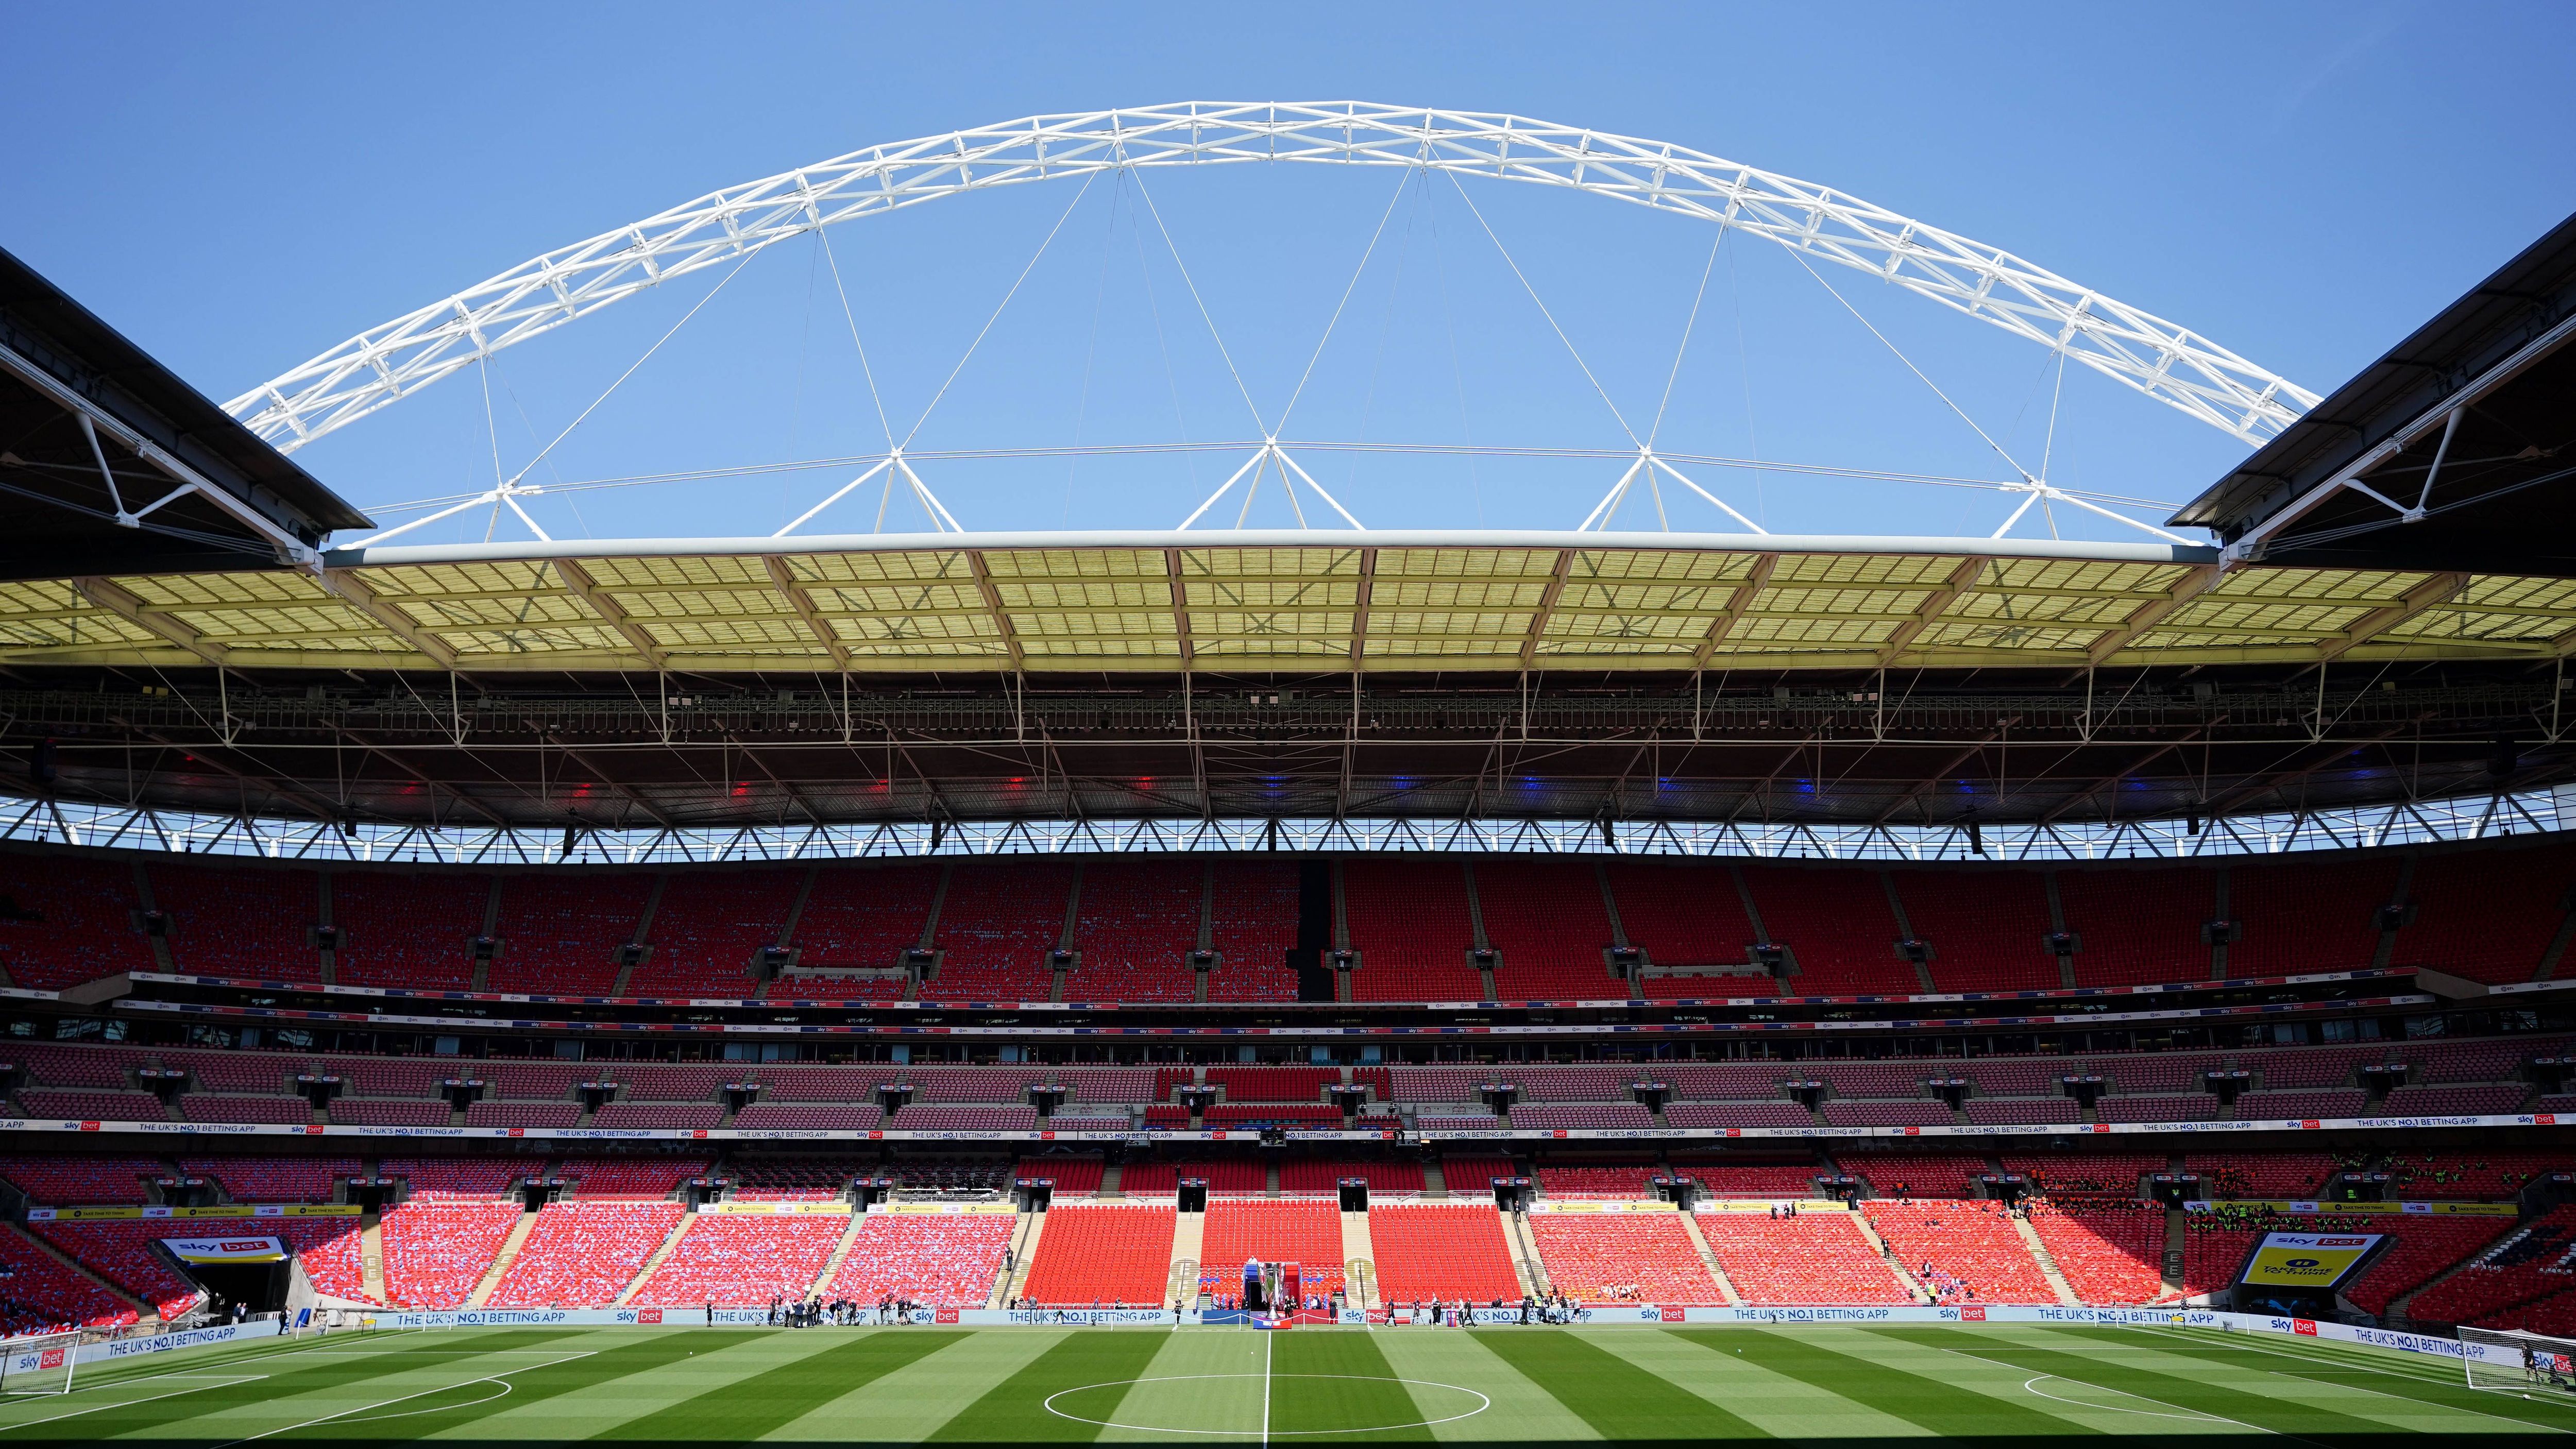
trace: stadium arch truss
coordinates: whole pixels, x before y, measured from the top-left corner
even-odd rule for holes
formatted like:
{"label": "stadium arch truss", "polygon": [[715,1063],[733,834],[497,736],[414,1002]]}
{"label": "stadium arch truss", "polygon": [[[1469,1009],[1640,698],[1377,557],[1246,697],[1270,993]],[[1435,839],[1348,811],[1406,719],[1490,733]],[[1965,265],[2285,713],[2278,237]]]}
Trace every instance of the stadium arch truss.
{"label": "stadium arch truss", "polygon": [[1188,165],[1292,163],[1405,168],[1576,190],[1746,231],[1818,260],[1859,271],[2026,338],[2251,443],[2276,435],[2319,397],[2174,323],[2113,300],[2014,255],[1824,187],[1675,145],[1509,115],[1348,102],[1298,103],[1189,102],[1129,109],[1047,115],[878,146],[721,191],[553,252],[354,337],[225,405],[254,432],[289,452],[486,356],[652,287],[827,226],[976,190]]}

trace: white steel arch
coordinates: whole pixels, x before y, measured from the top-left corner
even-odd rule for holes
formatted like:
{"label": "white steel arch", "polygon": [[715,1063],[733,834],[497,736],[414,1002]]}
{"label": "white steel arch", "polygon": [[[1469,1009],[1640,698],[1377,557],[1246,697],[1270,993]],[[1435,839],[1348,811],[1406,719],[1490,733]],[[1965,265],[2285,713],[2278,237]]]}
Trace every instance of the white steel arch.
{"label": "white steel arch", "polygon": [[1469,176],[1570,188],[1738,228],[1813,258],[1853,268],[2039,343],[2252,444],[2274,436],[2319,397],[2178,325],[2108,298],[2013,255],[1823,187],[1678,146],[1513,116],[1370,103],[1188,103],[1037,117],[879,146],[718,192],[518,265],[491,279],[353,337],[225,405],[254,431],[289,452],[483,357],[664,282],[827,226],[968,191],[1138,167],[1273,162],[1419,167]]}

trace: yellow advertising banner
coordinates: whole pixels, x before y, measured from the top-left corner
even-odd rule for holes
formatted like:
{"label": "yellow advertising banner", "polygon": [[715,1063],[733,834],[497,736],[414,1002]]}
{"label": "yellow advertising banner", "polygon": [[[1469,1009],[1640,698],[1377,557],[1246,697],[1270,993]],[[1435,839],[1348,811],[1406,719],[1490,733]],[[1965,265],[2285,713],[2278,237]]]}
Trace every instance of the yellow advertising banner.
{"label": "yellow advertising banner", "polygon": [[2383,1240],[2383,1235],[2358,1233],[2336,1234],[2267,1233],[2248,1260],[2240,1282],[2250,1286],[2332,1290],[2345,1281]]}
{"label": "yellow advertising banner", "polygon": [[106,1207],[32,1208],[27,1212],[30,1221],[172,1221],[246,1219],[265,1217],[320,1218],[325,1217],[359,1217],[363,1211],[356,1205],[317,1204],[230,1204],[204,1207]]}

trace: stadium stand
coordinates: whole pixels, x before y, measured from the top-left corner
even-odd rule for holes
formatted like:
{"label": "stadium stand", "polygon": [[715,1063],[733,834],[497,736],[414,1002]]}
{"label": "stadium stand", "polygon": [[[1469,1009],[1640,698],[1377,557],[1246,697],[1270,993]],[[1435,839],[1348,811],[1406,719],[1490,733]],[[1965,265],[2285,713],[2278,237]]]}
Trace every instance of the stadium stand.
{"label": "stadium stand", "polygon": [[233,1201],[278,1204],[332,1202],[345,1178],[361,1173],[363,1163],[357,1158],[183,1158],[182,1171],[216,1180]]}
{"label": "stadium stand", "polygon": [[639,1158],[572,1157],[563,1163],[559,1174],[576,1183],[579,1195],[586,1198],[615,1197],[663,1197],[673,1192],[687,1179],[706,1173],[711,1163],[704,1157]]}
{"label": "stadium stand", "polygon": [[1209,979],[1210,1001],[1280,1001],[1296,999],[1297,982],[1286,956],[1297,946],[1300,886],[1296,867],[1283,864],[1221,860],[1212,864],[1214,890],[1210,909],[1211,947],[1220,957]]}
{"label": "stadium stand", "polygon": [[1205,1069],[1204,1084],[1221,1088],[1225,1102],[1249,1101],[1318,1104],[1326,1087],[1341,1080],[1339,1069],[1314,1067],[1250,1067],[1220,1066]]}
{"label": "stadium stand", "polygon": [[2284,1120],[2350,1118],[2363,1116],[2368,1107],[2368,1093],[2359,1087],[2308,1091],[2249,1091],[2237,1099],[2234,1114],[2237,1120]]}
{"label": "stadium stand", "polygon": [[406,1201],[489,1200],[510,1192],[518,1181],[543,1167],[543,1159],[479,1158],[441,1159],[386,1158],[379,1161],[379,1175],[406,1181],[410,1190]]}
{"label": "stadium stand", "polygon": [[829,1155],[775,1158],[739,1157],[732,1159],[727,1168],[735,1183],[730,1195],[743,1201],[826,1201],[843,1197],[853,1177],[869,1174],[875,1164],[869,1159],[855,1156]]}
{"label": "stadium stand", "polygon": [[[931,1306],[982,1307],[992,1295],[1017,1218],[1011,1213],[911,1214],[871,1213],[859,1227],[851,1248],[824,1293],[870,1304],[888,1293]],[[1054,1208],[1048,1214],[1047,1236],[1040,1239],[1041,1251],[1064,1222],[1060,1215],[1074,1209]],[[1165,1276],[1158,1266],[1152,1290],[1139,1302],[1154,1302]],[[1167,1257],[1170,1237],[1166,1230],[1163,1249]]]}
{"label": "stadium stand", "polygon": [[172,1170],[157,1158],[94,1158],[63,1156],[13,1156],[0,1159],[0,1175],[25,1192],[32,1203],[45,1206],[142,1205],[152,1200],[144,1180],[165,1176]]}
{"label": "stadium stand", "polygon": [[[395,1305],[428,1311],[464,1307],[524,1212],[516,1203],[464,1199],[462,1187],[458,1198],[441,1198],[442,1189],[432,1189],[429,1199],[421,1196],[419,1165],[413,1165],[414,1199],[387,1210],[379,1222],[387,1300]],[[446,1174],[449,1182],[480,1183],[487,1175],[477,1170]]]}
{"label": "stadium stand", "polygon": [[969,1131],[982,1130],[1024,1131],[1034,1129],[1037,1121],[1035,1108],[1026,1106],[910,1105],[899,1109],[885,1121],[889,1130]]}
{"label": "stadium stand", "polygon": [[1600,881],[1590,860],[1541,857],[1493,857],[1474,864],[1478,904],[1488,943],[1499,952],[1495,992],[1503,999],[1616,999],[1628,996],[1625,984],[1610,974],[1605,954],[1613,939]]}
{"label": "stadium stand", "polygon": [[1741,874],[1773,942],[1790,948],[1798,971],[1783,984],[1788,992],[1800,995],[1918,994],[1923,988],[1911,964],[1897,955],[1895,943],[1901,936],[1879,873],[1874,871],[1746,864]]}
{"label": "stadium stand", "polygon": [[1652,1163],[1627,1165],[1539,1166],[1536,1174],[1542,1193],[1549,1197],[1600,1197],[1643,1200],[1653,1197],[1652,1178],[1665,1174],[1663,1169]]}
{"label": "stadium stand", "polygon": [[[2156,984],[2210,979],[2212,954],[2200,931],[2216,914],[2216,872],[2203,867],[2088,866],[2054,871],[2066,930],[2076,938],[2079,949],[2070,960],[2079,986]],[[2252,974],[2238,971],[2231,955],[2230,975]]]}
{"label": "stadium stand", "polygon": [[666,876],[647,931],[651,951],[628,978],[623,993],[632,996],[677,995],[743,997],[755,994],[755,961],[762,948],[776,945],[805,880],[802,870],[762,869],[756,870],[672,872]]}
{"label": "stadium stand", "polygon": [[180,1114],[189,1121],[300,1125],[310,1123],[313,1115],[309,1103],[300,1098],[187,1094],[178,1099]]}
{"label": "stadium stand", "polygon": [[2243,924],[2243,937],[2228,947],[2229,976],[2293,974],[2357,969],[2371,965],[2381,933],[2374,914],[2393,899],[2401,866],[2388,856],[2363,856],[2321,864],[2295,860],[2238,862],[2229,867],[2229,916]]}
{"label": "stadium stand", "polygon": [[720,1307],[753,1307],[780,1297],[800,1302],[817,1282],[850,1221],[846,1215],[836,1214],[692,1214],[670,1252],[629,1300],[642,1305],[683,1306],[713,1303]]}
{"label": "stadium stand", "polygon": [[[1344,1271],[1338,1205],[1313,1199],[1278,1200],[1212,1196],[1206,1215],[1201,1258],[1203,1284],[1212,1277],[1224,1290],[1233,1288],[1238,1266],[1250,1258],[1300,1263],[1302,1281],[1310,1292],[1329,1292],[1342,1285]],[[1385,1248],[1379,1245],[1381,1297],[1394,1297],[1386,1282]],[[1053,1224],[1041,1247],[1052,1238]]]}
{"label": "stadium stand", "polygon": [[1999,1158],[2007,1172],[2024,1174],[2038,1194],[2053,1196],[2137,1196],[2142,1176],[2166,1170],[2169,1159],[2162,1155],[2130,1154],[2075,1154],[2044,1156],[2005,1153]]}
{"label": "stadium stand", "polygon": [[180,972],[239,978],[282,980],[319,980],[321,957],[306,933],[319,922],[322,879],[317,872],[276,868],[220,868],[203,864],[156,863],[150,868],[156,904],[171,917],[166,939],[174,967]]}
{"label": "stadium stand", "polygon": [[488,970],[489,989],[501,992],[584,996],[610,994],[622,970],[617,951],[631,941],[653,889],[653,876],[641,871],[570,874],[520,873],[502,876],[497,927],[499,949]]}
{"label": "stadium stand", "polygon": [[[1621,857],[1604,862],[1625,935],[1654,964],[1669,966],[1740,965],[1750,960],[1746,949],[1759,935],[1744,912],[1732,877],[1725,867],[1695,862],[1672,862]],[[1659,985],[1687,984],[1704,978],[1672,978]],[[1704,994],[1696,988],[1673,992],[1684,997]]]}
{"label": "stadium stand", "polygon": [[1619,1103],[1546,1104],[1516,1105],[1510,1109],[1510,1124],[1517,1128],[1548,1129],[1619,1129],[1650,1128],[1655,1125],[1652,1114],[1642,1105],[1632,1102]]}
{"label": "stadium stand", "polygon": [[1815,1125],[1815,1115],[1795,1102],[1775,1100],[1754,1102],[1682,1103],[1666,1107],[1665,1125],[1678,1128],[1766,1127],[1806,1127]]}
{"label": "stadium stand", "polygon": [[736,1113],[730,1125],[747,1130],[762,1129],[860,1131],[876,1131],[883,1123],[883,1112],[879,1106],[837,1106],[754,1103]]}
{"label": "stadium stand", "polygon": [[[1517,1302],[1523,1292],[1496,1209],[1489,1203],[1371,1205],[1368,1218],[1379,1299],[1388,1303],[1414,1303],[1425,1299]],[[1341,1282],[1338,1217],[1332,1223],[1334,1260],[1333,1284]],[[1321,1290],[1325,1280],[1299,1258],[1305,1283]],[[1206,1262],[1221,1269],[1239,1260],[1215,1255],[1211,1249]]]}
{"label": "stadium stand", "polygon": [[125,862],[56,855],[10,852],[5,897],[14,910],[0,911],[0,961],[12,983],[21,988],[57,990],[118,973],[154,971],[158,967],[149,942],[134,922],[142,906],[135,887],[135,866]]}
{"label": "stadium stand", "polygon": [[1897,871],[1889,873],[1915,937],[1928,943],[1934,954],[1927,967],[1935,987],[1942,992],[1983,992],[2056,989],[2061,983],[2056,958],[2045,949],[2044,940],[2052,929],[2044,875],[2036,870],[1927,870]]}
{"label": "stadium stand", "polygon": [[2141,1304],[2156,1301],[2162,1291],[2162,1263],[2166,1238],[2166,1211],[2137,1200],[2068,1198],[2036,1200],[2028,1209],[2029,1221],[2078,1299],[2089,1305]]}
{"label": "stadium stand", "polygon": [[592,1117],[591,1125],[605,1129],[628,1129],[699,1130],[715,1128],[723,1123],[724,1109],[714,1104],[646,1103],[611,1103],[600,1108]]}
{"label": "stadium stand", "polygon": [[1052,1181],[1054,1195],[1060,1198],[1092,1195],[1097,1191],[1105,1175],[1106,1162],[1100,1157],[1065,1155],[1022,1158],[1014,1169],[1014,1177],[1026,1179],[1048,1179]]}
{"label": "stadium stand", "polygon": [[1746,1212],[1702,1212],[1695,1219],[1725,1275],[1750,1306],[1783,1306],[1807,1304],[1900,1304],[1912,1298],[1889,1266],[1862,1236],[1855,1215],[1838,1211],[1802,1211],[1786,1218]]}
{"label": "stadium stand", "polygon": [[2512,1198],[2527,1182],[2546,1172],[2571,1170],[2571,1154],[2563,1152],[2498,1151],[2443,1152],[2408,1152],[2391,1154],[2384,1169],[2392,1175],[2392,1196],[2404,1199],[2443,1200],[2502,1200]]}
{"label": "stadium stand", "polygon": [[1958,1154],[1917,1154],[1849,1153],[1839,1159],[1844,1170],[1863,1179],[1880,1198],[1963,1198],[1972,1194],[1977,1176],[1992,1170],[1981,1156]]}
{"label": "stadium stand", "polygon": [[1328,1194],[1336,1191],[1341,1178],[1362,1178],[1368,1183],[1373,1204],[1382,1196],[1418,1196],[1426,1190],[1421,1164],[1408,1162],[1342,1161],[1308,1159],[1290,1159],[1279,1162],[1281,1194],[1297,1193]]}
{"label": "stadium stand", "polygon": [[2416,913],[2398,935],[2391,964],[2422,966],[2491,985],[2531,981],[2564,916],[2567,893],[2576,882],[2576,853],[2555,842],[2524,847],[2517,841],[2502,850],[2427,853],[2419,859],[2406,894]]}
{"label": "stadium stand", "polygon": [[1890,1201],[1882,1199],[1862,1204],[1867,1220],[1906,1268],[1944,1303],[1972,1302],[2044,1305],[2056,1303],[2056,1295],[2014,1227],[2006,1207],[1989,1201]]}
{"label": "stadium stand", "polygon": [[1489,1192],[1492,1178],[1520,1176],[1515,1161],[1508,1157],[1470,1154],[1453,1154],[1442,1157],[1442,1176],[1450,1193],[1482,1196]]}
{"label": "stadium stand", "polygon": [[1194,859],[1098,859],[1086,863],[1082,875],[1074,941],[1080,963],[1065,983],[1067,1000],[1190,1001],[1196,995],[1196,982],[1187,957],[1197,947],[1206,867]]}
{"label": "stadium stand", "polygon": [[586,1307],[611,1305],[678,1224],[683,1210],[676,1203],[578,1201],[547,1204],[487,1302],[492,1307]]}
{"label": "stadium stand", "polygon": [[177,1231],[166,1222],[103,1221],[57,1221],[27,1223],[27,1230],[78,1262],[84,1269],[117,1288],[151,1305],[165,1322],[174,1320],[206,1298],[203,1290],[172,1268],[156,1247],[160,1240]]}
{"label": "stadium stand", "polygon": [[980,861],[978,869],[954,871],[941,905],[935,945],[942,954],[937,975],[920,988],[923,1000],[1046,1001],[1053,992],[1053,969],[1048,956],[1061,942],[1074,874],[1071,864],[1052,860]]}
{"label": "stadium stand", "polygon": [[1042,1308],[1161,1304],[1168,1282],[1176,1211],[1165,1205],[1075,1204],[1050,1208],[1023,1290],[1025,1298]]}
{"label": "stadium stand", "polygon": [[493,878],[477,874],[341,869],[332,874],[333,924],[344,933],[344,944],[335,954],[335,981],[344,984],[418,990],[468,990],[473,984],[472,939],[481,933]]}
{"label": "stadium stand", "polygon": [[0,1225],[0,1269],[6,1269],[7,1289],[0,1296],[0,1330],[9,1335],[62,1332],[77,1329],[119,1330],[135,1325],[140,1315],[94,1280],[68,1269],[12,1225]]}
{"label": "stadium stand", "polygon": [[1928,1099],[1906,1100],[1855,1100],[1826,1102],[1821,1109],[1826,1123],[1836,1126],[1900,1126],[1949,1125],[1956,1117],[1947,1104]]}
{"label": "stadium stand", "polygon": [[1809,1198],[1816,1194],[1815,1179],[1821,1170],[1814,1162],[1774,1165],[1751,1165],[1695,1161],[1678,1153],[1671,1160],[1673,1172],[1697,1182],[1708,1196],[1718,1199]]}
{"label": "stadium stand", "polygon": [[1464,873],[1457,860],[1366,857],[1347,860],[1341,874],[1350,945],[1359,952],[1359,968],[1350,974],[1351,997],[1360,1001],[1477,1000],[1485,995],[1481,978],[1467,957],[1475,942]]}
{"label": "stadium stand", "polygon": [[1528,1217],[1528,1226],[1552,1289],[1584,1304],[1628,1300],[1667,1306],[1709,1306],[1725,1301],[1689,1238],[1681,1214],[1673,1212],[1537,1214]]}
{"label": "stadium stand", "polygon": [[2576,1207],[2560,1206],[2537,1218],[2512,1227],[2449,1275],[2418,1293],[2408,1306],[2409,1317],[2436,1323],[2487,1323],[2502,1312],[2571,1290],[2568,1262],[2576,1255]]}
{"label": "stadium stand", "polygon": [[356,1215],[325,1217],[281,1218],[266,1224],[297,1258],[317,1293],[359,1302],[376,1301],[365,1291],[361,1223]]}
{"label": "stadium stand", "polygon": [[168,1114],[160,1099],[144,1091],[66,1091],[23,1088],[17,1097],[29,1116],[40,1118],[91,1121],[168,1121]]}
{"label": "stadium stand", "polygon": [[881,968],[897,965],[905,952],[919,946],[942,870],[938,865],[869,863],[820,867],[797,920],[793,945],[799,965]]}
{"label": "stadium stand", "polygon": [[531,1127],[568,1128],[578,1125],[582,1110],[577,1103],[508,1102],[478,1101],[468,1105],[465,1124],[469,1127]]}
{"label": "stadium stand", "polygon": [[2234,1199],[2307,1200],[2322,1192],[2335,1173],[2342,1170],[2333,1157],[2321,1154],[2196,1153],[2184,1156],[2183,1171],[2203,1177],[2203,1196],[2213,1201]]}
{"label": "stadium stand", "polygon": [[445,1103],[426,1101],[391,1101],[360,1099],[342,1099],[331,1103],[328,1110],[329,1122],[341,1125],[377,1126],[449,1126],[453,1113]]}

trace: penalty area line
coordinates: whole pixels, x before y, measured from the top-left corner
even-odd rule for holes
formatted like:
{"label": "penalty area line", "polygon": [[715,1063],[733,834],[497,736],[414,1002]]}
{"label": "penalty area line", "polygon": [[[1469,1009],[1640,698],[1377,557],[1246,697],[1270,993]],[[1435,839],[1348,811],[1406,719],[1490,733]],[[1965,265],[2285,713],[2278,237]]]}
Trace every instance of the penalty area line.
{"label": "penalty area line", "polygon": [[[217,1445],[214,1449],[225,1449],[300,1429],[360,1415],[429,1395],[497,1381],[515,1373],[531,1371],[594,1356],[597,1350],[579,1352],[545,1363],[528,1365],[451,1384],[444,1384],[368,1404],[355,1406],[294,1424],[284,1425]],[[450,1408],[472,1406],[456,1405]]]}
{"label": "penalty area line", "polygon": [[[0,1426],[0,1434],[94,1413],[127,1407],[214,1388],[228,1387],[266,1379],[268,1375],[256,1374],[224,1377],[222,1382],[198,1384],[161,1393],[97,1404],[41,1418],[11,1422]],[[216,1378],[211,1374],[153,1376],[157,1378],[176,1377]]]}

